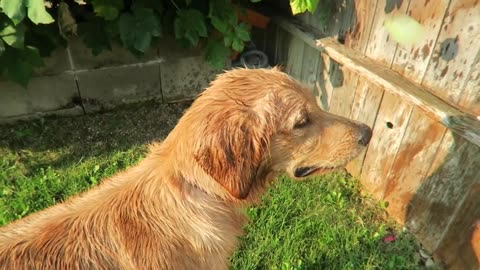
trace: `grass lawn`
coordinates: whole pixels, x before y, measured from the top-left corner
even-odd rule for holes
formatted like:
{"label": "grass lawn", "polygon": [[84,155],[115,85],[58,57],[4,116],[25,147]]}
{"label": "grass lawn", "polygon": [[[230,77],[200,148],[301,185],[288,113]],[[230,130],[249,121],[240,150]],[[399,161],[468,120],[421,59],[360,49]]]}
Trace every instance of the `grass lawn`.
{"label": "grass lawn", "polygon": [[[360,194],[358,182],[344,174],[333,174],[303,182],[296,182],[283,176],[264,198],[264,204],[247,210],[252,222],[246,228],[247,234],[242,240],[242,244],[232,259],[232,269],[421,269],[417,243],[411,235],[403,232],[388,218],[380,205]],[[144,156],[147,144],[154,140],[163,139],[174,126],[188,104],[164,105],[146,103],[138,105],[132,105],[110,112],[71,118],[52,118],[8,126],[0,126],[0,225],[4,224],[59,202],[98,183],[103,178],[135,164]],[[396,242],[384,243],[383,238],[390,233],[396,234]]]}

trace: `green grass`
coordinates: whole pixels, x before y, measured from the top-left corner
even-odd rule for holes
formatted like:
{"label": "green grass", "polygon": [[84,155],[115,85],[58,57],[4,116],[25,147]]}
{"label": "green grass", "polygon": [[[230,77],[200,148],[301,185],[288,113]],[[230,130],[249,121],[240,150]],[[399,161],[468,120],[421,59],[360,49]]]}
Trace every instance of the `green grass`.
{"label": "green grass", "polygon": [[[242,239],[241,246],[232,258],[232,269],[419,269],[418,245],[409,233],[402,233],[394,223],[386,217],[385,210],[377,203],[361,194],[358,182],[344,174],[333,174],[298,183],[283,176],[266,195],[262,205],[247,210],[252,222],[245,228],[248,234]],[[59,202],[98,183],[102,179],[137,163],[145,154],[146,145],[154,140],[163,139],[173,127],[188,104],[166,105],[148,103],[128,106],[111,112],[71,118],[52,118],[8,126],[0,126],[0,226]],[[389,233],[395,233],[398,241],[384,244],[383,237]]]}

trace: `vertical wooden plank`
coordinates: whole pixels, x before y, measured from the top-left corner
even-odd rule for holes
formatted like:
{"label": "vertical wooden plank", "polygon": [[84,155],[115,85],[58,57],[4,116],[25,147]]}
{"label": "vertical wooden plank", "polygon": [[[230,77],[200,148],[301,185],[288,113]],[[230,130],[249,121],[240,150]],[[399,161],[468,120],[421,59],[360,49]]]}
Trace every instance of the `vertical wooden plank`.
{"label": "vertical wooden plank", "polygon": [[329,109],[329,100],[331,93],[332,88],[325,79],[325,74],[328,74],[328,62],[326,65],[325,61],[329,61],[328,57],[323,57],[325,56],[321,54],[316,57],[318,61],[318,65],[317,70],[316,79],[314,83],[314,93],[316,93],[316,100],[319,107],[326,111],[330,110]]}
{"label": "vertical wooden plank", "polygon": [[[407,180],[420,164],[410,165],[396,171],[392,170],[389,176],[389,187],[386,192],[387,198],[393,201],[391,212],[406,210],[397,206],[408,203],[404,220],[407,226],[421,241],[426,248],[442,257],[449,251],[450,256],[444,259],[457,261],[461,259],[459,245],[453,244],[452,240],[444,240],[440,243],[443,235],[447,236],[454,234],[456,243],[467,243],[471,237],[467,230],[460,233],[464,228],[457,229],[460,223],[454,223],[459,219],[465,219],[464,212],[468,211],[469,199],[465,196],[478,178],[478,167],[480,167],[480,158],[478,154],[478,147],[452,135],[450,131],[445,132],[444,139],[440,140],[441,128],[431,128],[420,133],[424,134],[407,133],[404,138],[405,143],[416,140],[430,140],[431,145],[436,145],[440,142],[432,167],[424,178],[420,178],[417,190],[409,202],[399,202],[403,196],[409,196],[407,190],[401,186],[412,185],[411,181]],[[471,56],[471,51],[478,51],[478,46],[465,39],[475,38],[466,32],[472,24],[472,14],[479,18],[477,6],[472,6],[472,2],[452,0],[447,10],[431,60],[428,64],[422,83],[431,89],[436,94],[453,102],[458,101],[460,93],[468,86],[468,74],[475,74],[470,68],[476,59]],[[401,151],[398,156],[406,160],[415,158],[415,147],[411,146],[405,155]],[[411,119],[411,123],[428,119],[424,116],[419,116]],[[413,73],[404,73],[414,80],[418,80],[418,76]],[[431,158],[430,152],[424,150],[422,155]],[[397,159],[394,163],[402,163],[401,159]],[[476,260],[470,257],[461,260]],[[471,248],[467,244],[463,250]],[[423,123],[429,127],[432,123]],[[424,144],[423,148],[427,148],[429,144]],[[424,65],[417,63],[420,68]]]}
{"label": "vertical wooden plank", "polygon": [[[373,128],[377,115],[378,111],[383,95],[383,90],[373,85],[366,80],[359,79],[358,84],[355,94],[354,102],[352,107],[351,118],[363,122]],[[346,166],[347,170],[353,175],[360,176],[363,165],[364,157],[365,159],[366,150],[364,150],[358,157],[351,162]]]}
{"label": "vertical wooden plank", "polygon": [[377,117],[373,131],[373,136],[366,154],[361,175],[362,182],[366,189],[372,193],[377,198],[382,200],[387,183],[386,179],[394,160],[402,138],[409,120],[412,108],[411,106],[404,102],[399,102],[399,97],[390,93],[385,92]]}
{"label": "vertical wooden plank", "polygon": [[332,111],[332,100],[335,90],[345,86],[344,78],[344,74],[339,64],[324,54],[320,54],[320,59],[322,70],[320,70],[317,76],[319,79],[318,81],[323,83],[320,88],[321,92],[321,98],[322,108],[327,111]]}
{"label": "vertical wooden plank", "polygon": [[[301,75],[302,77],[302,67],[304,59],[304,55],[305,47],[308,47],[302,39],[292,36],[289,46],[288,55],[288,59],[286,68],[286,72],[298,80],[302,80]],[[307,23],[309,19],[308,13],[304,13],[294,16],[302,22]]]}
{"label": "vertical wooden plank", "polygon": [[449,7],[436,44],[430,65],[428,66],[427,73],[422,84],[429,88],[436,95],[454,104],[458,103],[462,91],[465,87],[467,80],[467,74],[475,60],[475,55],[480,49],[480,42],[477,40],[480,35],[480,5],[478,0],[474,1],[468,0],[452,0]]}
{"label": "vertical wooden plank", "polygon": [[393,164],[386,180],[387,184],[384,197],[384,201],[388,201],[388,211],[399,223],[404,224],[407,212],[407,208],[416,191],[421,185],[426,176],[435,156],[446,129],[442,124],[436,122],[424,115],[422,111],[415,107],[404,136]]}
{"label": "vertical wooden plank", "polygon": [[[426,178],[412,199],[407,210],[406,225],[421,241],[424,246],[431,251],[435,251],[439,245],[440,240],[445,232],[447,236],[451,230],[455,230],[455,226],[449,225],[455,214],[464,210],[460,204],[478,179],[478,175],[480,164],[480,150],[478,146],[473,145],[467,141],[458,137],[450,132],[447,132],[440,147],[434,162],[428,173]],[[456,234],[456,241],[464,241],[467,235],[461,234]],[[450,247],[442,247],[448,249],[453,253],[457,252]],[[457,215],[457,218],[465,218],[467,217]]]}
{"label": "vertical wooden plank", "polygon": [[365,54],[369,57],[376,60],[380,63],[386,66],[390,67],[393,59],[396,52],[397,47],[397,43],[389,37],[389,33],[384,25],[385,20],[390,14],[397,13],[405,13],[409,5],[410,1],[402,1],[400,7],[396,8],[392,10],[389,9],[389,3],[394,1],[380,0],[377,5],[375,10],[376,15],[371,29],[371,33],[370,40],[367,46]]}
{"label": "vertical wooden plank", "polygon": [[316,90],[315,83],[317,79],[318,70],[319,64],[319,57],[320,53],[315,49],[309,46],[305,46],[303,56],[302,55],[303,63],[301,73],[301,81],[313,92],[315,96],[318,96],[318,92],[314,91]]}
{"label": "vertical wooden plank", "polygon": [[[383,97],[383,90],[375,87],[360,79],[357,80],[358,84],[354,91],[354,97],[352,105],[350,118],[363,122],[373,127],[381,100]],[[355,0],[356,21],[353,31],[346,36],[345,44],[350,47],[364,53],[367,47],[370,36],[372,25],[375,19],[375,11],[379,1],[365,1]],[[346,166],[347,170],[353,175],[359,177],[360,175],[366,151],[366,150]]]}
{"label": "vertical wooden plank", "polygon": [[[382,199],[387,184],[386,179],[401,142],[406,127],[411,114],[412,107],[402,101],[396,96],[389,93],[384,93],[383,89],[373,86],[378,88],[370,94],[369,98],[376,100],[381,99],[380,109],[376,108],[369,108],[369,113],[378,111],[378,115],[373,127],[373,136],[363,161],[361,155],[346,167],[352,172],[360,172],[361,180],[367,190],[371,192],[376,198]],[[372,32],[365,53],[369,57],[374,59],[387,66],[391,66],[395,55],[397,44],[388,37],[388,33],[383,26],[387,13],[394,12],[405,12],[409,4],[409,1],[403,1],[399,7],[389,9],[390,1],[380,0],[376,6],[376,16],[373,21],[372,28]],[[387,123],[393,124],[393,128],[387,128]],[[356,166],[363,164],[362,169]],[[355,91],[362,91],[360,87]],[[372,96],[374,94],[379,96]]]}
{"label": "vertical wooden plank", "polygon": [[[387,184],[383,199],[389,202],[388,211],[398,222],[404,223],[407,211],[407,207],[415,192],[421,185],[435,156],[446,129],[441,125],[417,109],[413,110],[409,124],[404,135],[390,171],[385,180]],[[392,65],[392,69],[400,73],[411,80],[421,84],[423,78],[435,45],[449,1],[412,1],[406,12],[425,26],[426,34],[425,39],[420,45],[405,47],[399,44],[397,54]]]}
{"label": "vertical wooden plank", "polygon": [[351,48],[354,48],[363,53],[364,53],[367,46],[375,14],[376,7],[378,3],[378,0],[372,1],[354,0],[354,9],[356,13],[355,18],[356,18],[353,30],[352,32],[346,35],[345,44]]}
{"label": "vertical wooden plank", "polygon": [[[465,198],[457,213],[455,218],[451,223],[439,246],[437,252],[437,256],[441,257],[443,261],[448,269],[480,269],[480,192],[480,170],[476,170],[476,176],[474,171],[472,176],[476,181],[468,190],[468,194]],[[458,238],[459,235],[465,235],[465,237]],[[476,150],[480,152],[480,148]]]}
{"label": "vertical wooden plank", "polygon": [[288,53],[288,57],[286,69],[287,73],[288,73],[295,78],[300,80],[301,78],[302,67],[303,59],[303,55],[305,47],[305,44],[301,39],[293,37],[290,42],[289,47]]}
{"label": "vertical wooden plank", "polygon": [[480,116],[480,90],[479,92],[480,86],[480,49],[476,56],[475,61],[467,77],[467,82],[464,90],[462,91],[461,98],[459,105],[461,108],[475,116]]}
{"label": "vertical wooden plank", "polygon": [[288,61],[290,44],[292,39],[292,35],[287,32],[279,27],[277,27],[275,45],[275,63],[276,63],[285,67]]}
{"label": "vertical wooden plank", "polygon": [[341,73],[342,75],[342,81],[340,86],[333,89],[332,97],[330,101],[331,105],[330,112],[342,116],[346,117],[350,117],[352,105],[354,100],[355,94],[355,89],[357,85],[358,79],[358,75],[352,72],[342,69]]}
{"label": "vertical wooden plank", "polygon": [[[341,84],[337,87],[333,88],[330,103],[330,112],[346,117],[350,117],[351,109],[355,95],[355,90],[358,80],[358,75],[346,69],[342,69],[341,66],[339,71],[338,69],[335,79],[339,80],[338,84]],[[351,31],[355,22],[353,14],[354,12],[354,2],[351,0],[345,0],[336,2],[336,12],[331,23],[335,24],[331,26],[329,32],[338,36],[340,40],[345,40],[347,33]],[[352,47],[354,49],[358,48]]]}
{"label": "vertical wooden plank", "polygon": [[451,0],[441,0],[439,1],[411,1],[407,14],[408,14],[422,24],[425,29],[425,36],[422,42],[418,45],[409,46],[399,45],[397,51],[392,67],[396,71],[415,82],[421,83],[421,82],[431,58],[434,50],[445,13]]}

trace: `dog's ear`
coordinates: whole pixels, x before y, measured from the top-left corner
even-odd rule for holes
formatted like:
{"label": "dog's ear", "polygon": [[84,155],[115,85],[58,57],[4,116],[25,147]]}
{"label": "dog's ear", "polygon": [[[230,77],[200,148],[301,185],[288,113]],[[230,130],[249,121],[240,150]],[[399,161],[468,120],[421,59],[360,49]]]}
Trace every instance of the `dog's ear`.
{"label": "dog's ear", "polygon": [[201,168],[230,193],[234,197],[238,199],[245,199],[253,185],[262,162],[264,161],[270,138],[267,133],[265,128],[251,120],[233,116],[228,119],[223,119],[207,127],[202,135],[195,153],[195,158]]}

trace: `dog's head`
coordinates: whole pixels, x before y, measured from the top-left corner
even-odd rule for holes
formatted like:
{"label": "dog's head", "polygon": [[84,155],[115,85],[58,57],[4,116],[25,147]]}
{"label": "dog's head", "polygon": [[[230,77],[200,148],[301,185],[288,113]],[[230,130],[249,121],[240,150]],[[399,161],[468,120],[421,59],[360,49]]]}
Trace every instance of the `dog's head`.
{"label": "dog's head", "polygon": [[235,199],[246,199],[268,184],[272,177],[284,172],[297,179],[329,172],[342,167],[359,154],[368,143],[371,137],[371,129],[366,125],[324,112],[317,105],[314,97],[308,89],[284,73],[276,69],[236,69],[218,76],[194,103],[179,124],[184,126],[184,130],[190,129],[190,136],[194,138],[184,147],[189,147],[198,166],[225,189]]}

